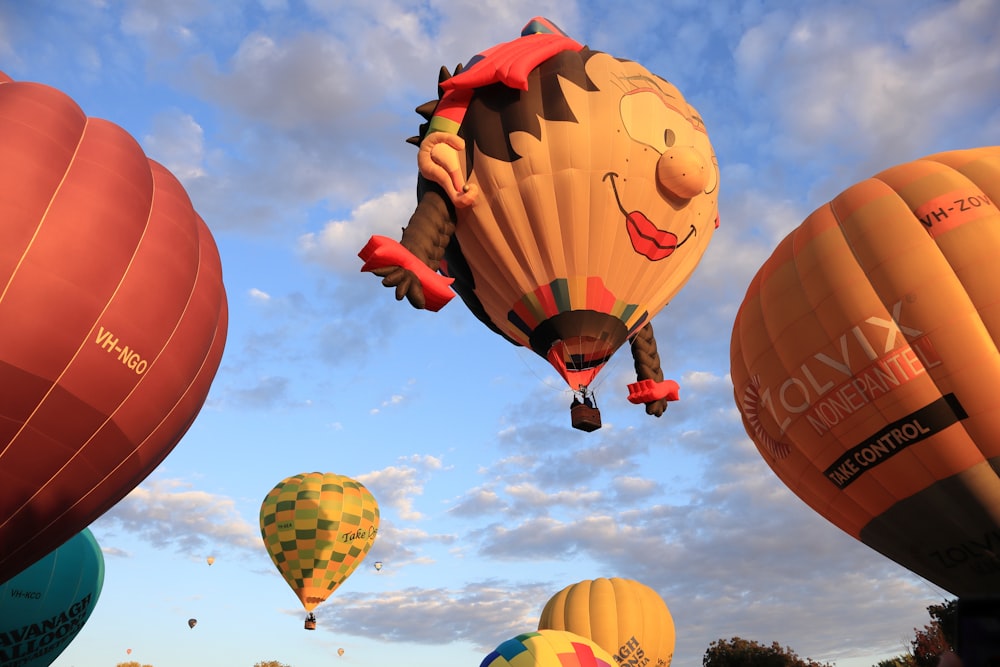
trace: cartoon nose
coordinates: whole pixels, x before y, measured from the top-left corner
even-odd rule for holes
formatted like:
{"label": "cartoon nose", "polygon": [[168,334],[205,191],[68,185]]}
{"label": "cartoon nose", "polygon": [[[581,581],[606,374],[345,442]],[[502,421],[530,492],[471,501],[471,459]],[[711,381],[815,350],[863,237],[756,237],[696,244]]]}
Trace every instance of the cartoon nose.
{"label": "cartoon nose", "polygon": [[700,154],[691,146],[674,146],[666,150],[660,157],[657,164],[657,178],[661,185],[671,194],[681,199],[690,199],[705,190],[708,178],[708,166]]}

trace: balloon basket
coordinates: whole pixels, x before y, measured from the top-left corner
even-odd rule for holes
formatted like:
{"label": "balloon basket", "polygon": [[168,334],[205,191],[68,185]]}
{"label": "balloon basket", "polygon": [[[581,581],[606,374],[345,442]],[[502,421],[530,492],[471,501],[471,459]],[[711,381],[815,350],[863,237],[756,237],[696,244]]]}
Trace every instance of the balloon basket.
{"label": "balloon basket", "polygon": [[316,618],[307,618],[304,623],[304,629],[309,630],[316,630]]}
{"label": "balloon basket", "polygon": [[591,432],[600,429],[602,425],[599,408],[589,406],[581,403],[571,406],[571,421],[573,428],[587,432]]}

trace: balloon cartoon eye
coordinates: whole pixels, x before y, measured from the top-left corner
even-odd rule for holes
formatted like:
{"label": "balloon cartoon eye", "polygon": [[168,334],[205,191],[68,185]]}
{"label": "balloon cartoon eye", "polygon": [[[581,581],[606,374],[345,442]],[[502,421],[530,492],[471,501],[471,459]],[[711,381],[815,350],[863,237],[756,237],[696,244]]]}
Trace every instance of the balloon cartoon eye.
{"label": "balloon cartoon eye", "polygon": [[693,145],[695,132],[691,120],[671,104],[670,100],[659,92],[649,88],[644,88],[628,92],[622,98],[620,104],[620,113],[624,127],[631,139],[648,146],[662,154],[666,149],[676,145]]}

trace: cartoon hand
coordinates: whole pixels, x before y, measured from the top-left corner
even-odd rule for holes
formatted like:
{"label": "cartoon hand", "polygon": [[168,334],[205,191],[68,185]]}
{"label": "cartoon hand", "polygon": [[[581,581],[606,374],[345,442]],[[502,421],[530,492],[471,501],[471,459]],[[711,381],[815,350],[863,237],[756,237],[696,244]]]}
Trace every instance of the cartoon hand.
{"label": "cartoon hand", "polygon": [[432,132],[422,141],[418,155],[418,169],[423,177],[438,183],[445,191],[456,206],[463,207],[473,205],[478,195],[478,187],[466,181],[462,168],[462,154],[465,149],[465,142],[461,137],[445,132]]}
{"label": "cartoon hand", "polygon": [[426,306],[426,301],[420,281],[412,271],[399,266],[387,266],[381,268],[371,269],[372,273],[382,278],[382,285],[386,287],[395,287],[395,299],[400,302],[405,296],[412,306],[423,310]]}

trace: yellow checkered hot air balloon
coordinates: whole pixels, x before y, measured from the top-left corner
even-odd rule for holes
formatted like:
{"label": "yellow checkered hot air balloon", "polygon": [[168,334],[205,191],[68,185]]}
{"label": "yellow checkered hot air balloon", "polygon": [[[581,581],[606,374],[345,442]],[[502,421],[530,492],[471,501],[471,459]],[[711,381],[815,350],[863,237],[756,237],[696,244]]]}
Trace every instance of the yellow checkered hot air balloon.
{"label": "yellow checkered hot air balloon", "polygon": [[306,629],[315,629],[315,618],[311,611],[326,599],[356,569],[367,554],[377,534],[379,523],[379,510],[376,500],[364,485],[343,475],[313,472],[288,477],[274,487],[266,496],[260,509],[260,528],[263,541],[274,564],[298,597],[308,614],[305,625]]}

